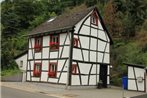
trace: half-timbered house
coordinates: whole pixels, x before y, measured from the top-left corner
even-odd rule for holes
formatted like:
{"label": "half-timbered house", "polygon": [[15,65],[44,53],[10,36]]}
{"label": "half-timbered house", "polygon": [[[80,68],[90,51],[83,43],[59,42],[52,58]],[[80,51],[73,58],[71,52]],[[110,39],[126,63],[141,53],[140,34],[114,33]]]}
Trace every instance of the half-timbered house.
{"label": "half-timbered house", "polygon": [[83,10],[68,14],[64,14],[54,18],[52,18],[37,27],[30,32],[28,36],[28,40],[29,48],[28,46],[27,65],[27,72],[26,77],[27,81],[30,81],[43,82],[61,84],[65,84],[69,86],[86,86],[96,86],[100,79],[103,83],[103,87],[107,87],[108,84],[110,84],[110,44],[112,44],[112,41],[108,32],[99,13],[97,8],[95,7],[90,7],[92,8],[83,9]]}

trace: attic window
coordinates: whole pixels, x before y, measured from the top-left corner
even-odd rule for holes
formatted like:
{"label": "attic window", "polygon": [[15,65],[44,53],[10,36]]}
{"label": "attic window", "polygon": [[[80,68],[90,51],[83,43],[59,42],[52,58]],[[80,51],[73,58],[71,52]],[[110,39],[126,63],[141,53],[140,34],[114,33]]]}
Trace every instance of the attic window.
{"label": "attic window", "polygon": [[36,77],[40,77],[41,75],[41,63],[35,63],[34,65],[33,76]]}
{"label": "attic window", "polygon": [[98,17],[96,13],[97,12],[93,12],[91,16],[91,23],[94,25],[98,26]]}
{"label": "attic window", "polygon": [[35,52],[40,52],[42,49],[42,37],[36,37],[35,40],[35,44],[34,49],[35,47]]}
{"label": "attic window", "polygon": [[59,48],[59,35],[51,35],[50,38],[50,50],[58,50]]}

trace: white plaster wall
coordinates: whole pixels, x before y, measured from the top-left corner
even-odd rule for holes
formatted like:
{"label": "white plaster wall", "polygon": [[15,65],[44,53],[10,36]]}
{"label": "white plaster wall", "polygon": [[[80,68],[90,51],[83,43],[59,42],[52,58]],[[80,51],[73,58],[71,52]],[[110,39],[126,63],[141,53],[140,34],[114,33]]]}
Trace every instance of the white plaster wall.
{"label": "white plaster wall", "polygon": [[86,35],[90,35],[90,27],[83,25],[79,33],[82,34]]}
{"label": "white plaster wall", "polygon": [[61,75],[59,83],[61,83],[66,84],[67,80],[67,73],[62,73],[62,75]]}
{"label": "white plaster wall", "polygon": [[28,59],[33,59],[34,55],[34,49],[30,49],[28,50],[29,54]]}
{"label": "white plaster wall", "polygon": [[64,46],[62,57],[69,57],[69,46]]}
{"label": "white plaster wall", "polygon": [[88,77],[89,76],[86,76],[82,75],[81,77],[82,81],[82,85],[87,85]]}
{"label": "white plaster wall", "polygon": [[104,30],[99,20],[98,21],[98,28],[102,30]]}
{"label": "white plaster wall", "polygon": [[73,59],[76,60],[82,60],[82,54],[80,49],[78,49],[74,48],[73,51]]}
{"label": "white plaster wall", "polygon": [[110,53],[110,43],[107,43],[106,50],[106,52]]}
{"label": "white plaster wall", "polygon": [[134,70],[135,68],[136,77],[141,77],[139,76],[143,77],[144,80],[145,70],[142,68],[136,68],[135,66]]}
{"label": "white plaster wall", "polygon": [[106,45],[106,42],[104,42],[100,40],[98,40],[98,49],[99,51],[103,51],[103,53]]}
{"label": "white plaster wall", "polygon": [[80,82],[79,75],[72,75],[72,80],[71,84],[74,85],[80,85]]}
{"label": "white plaster wall", "polygon": [[99,32],[98,36],[99,34],[98,38],[102,39],[106,41],[107,41],[106,32],[101,30],[98,30],[98,34]]}
{"label": "white plaster wall", "polygon": [[32,77],[32,81],[39,81],[41,79],[38,77]]}
{"label": "white plaster wall", "polygon": [[87,37],[79,36],[79,39],[81,43],[81,47],[84,48],[89,49],[89,37]]}
{"label": "white plaster wall", "polygon": [[96,29],[91,28],[91,36],[97,37],[98,33],[98,30]]}
{"label": "white plaster wall", "polygon": [[135,80],[128,80],[128,90],[137,90],[137,89],[136,85]]}
{"label": "white plaster wall", "polygon": [[47,60],[43,60],[42,63],[42,70],[44,70],[48,71],[49,67],[49,61]]}
{"label": "white plaster wall", "polygon": [[96,85],[96,76],[94,75],[90,75],[90,78],[89,85]]}
{"label": "white plaster wall", "polygon": [[43,46],[49,46],[50,38],[49,34],[48,36],[43,36]]}
{"label": "white plaster wall", "polygon": [[27,74],[27,78],[26,78],[29,82],[30,80],[30,72],[25,73]]}
{"label": "white plaster wall", "polygon": [[98,52],[98,62],[102,62],[103,57],[103,53]]}
{"label": "white plaster wall", "polygon": [[35,59],[41,59],[41,52],[36,52],[35,55]]}
{"label": "white plaster wall", "polygon": [[90,61],[92,62],[96,62],[96,53],[98,52],[90,51]]}
{"label": "white plaster wall", "polygon": [[45,58],[43,59],[48,58],[49,58],[49,47],[45,48],[43,48],[42,53],[42,58]]}
{"label": "white plaster wall", "polygon": [[91,66],[91,64],[81,63],[79,63],[80,66],[79,67],[82,74],[88,74]]}
{"label": "white plaster wall", "polygon": [[46,82],[48,78],[48,72],[41,72],[41,81]]}
{"label": "white plaster wall", "polygon": [[82,50],[83,52],[85,62],[86,61],[88,61],[88,51],[86,50]]}
{"label": "white plaster wall", "polygon": [[[93,66],[91,70],[91,74],[96,74],[96,64],[93,64]],[[96,77],[96,76],[95,75],[95,77]]]}
{"label": "white plaster wall", "polygon": [[57,51],[55,52],[50,52],[50,58],[58,58],[58,52]]}
{"label": "white plaster wall", "polygon": [[29,41],[29,48],[34,48],[35,43],[35,39],[34,38],[30,38]]}
{"label": "white plaster wall", "polygon": [[128,78],[135,78],[133,70],[133,67],[128,66]]}
{"label": "white plaster wall", "polygon": [[104,53],[104,59],[103,63],[110,63],[110,54],[106,53]]}
{"label": "white plaster wall", "polygon": [[[26,71],[27,59],[27,53],[25,54],[20,57],[16,59],[15,60],[18,65],[19,69],[25,71]],[[23,61],[23,65],[21,65],[21,61]],[[22,66],[22,67],[21,68],[21,66]]]}
{"label": "white plaster wall", "polygon": [[91,38],[91,41],[90,50],[97,50],[97,39],[93,38]]}
{"label": "white plaster wall", "polygon": [[90,17],[88,17],[86,21],[85,20],[84,24],[89,25],[90,25]]}

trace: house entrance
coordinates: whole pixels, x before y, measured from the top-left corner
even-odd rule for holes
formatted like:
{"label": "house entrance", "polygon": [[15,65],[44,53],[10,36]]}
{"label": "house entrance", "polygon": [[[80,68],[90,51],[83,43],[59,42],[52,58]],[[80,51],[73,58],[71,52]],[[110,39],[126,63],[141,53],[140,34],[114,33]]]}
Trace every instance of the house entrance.
{"label": "house entrance", "polygon": [[103,64],[101,64],[100,67],[100,79],[102,82],[102,87],[107,88],[107,65]]}

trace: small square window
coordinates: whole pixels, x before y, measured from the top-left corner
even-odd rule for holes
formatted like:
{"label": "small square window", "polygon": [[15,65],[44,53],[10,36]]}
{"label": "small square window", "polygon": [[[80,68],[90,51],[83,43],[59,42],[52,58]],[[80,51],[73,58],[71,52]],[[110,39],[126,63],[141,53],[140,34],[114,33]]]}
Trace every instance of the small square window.
{"label": "small square window", "polygon": [[35,40],[35,47],[34,45],[35,52],[40,52],[42,49],[42,37],[36,37]]}
{"label": "small square window", "polygon": [[20,64],[20,68],[24,67],[23,66],[23,61],[21,59]]}
{"label": "small square window", "polygon": [[51,35],[50,38],[50,50],[58,50],[59,48],[59,35]]}
{"label": "small square window", "polygon": [[56,78],[57,72],[57,63],[50,63],[49,66],[48,77],[55,78]]}
{"label": "small square window", "polygon": [[41,75],[41,63],[35,63],[34,65],[33,76],[36,77],[40,77]]}
{"label": "small square window", "polygon": [[78,41],[80,41],[76,38],[74,38],[73,42],[73,46],[76,47],[78,47]]}
{"label": "small square window", "polygon": [[77,74],[77,65],[76,64],[72,64],[72,74]]}

